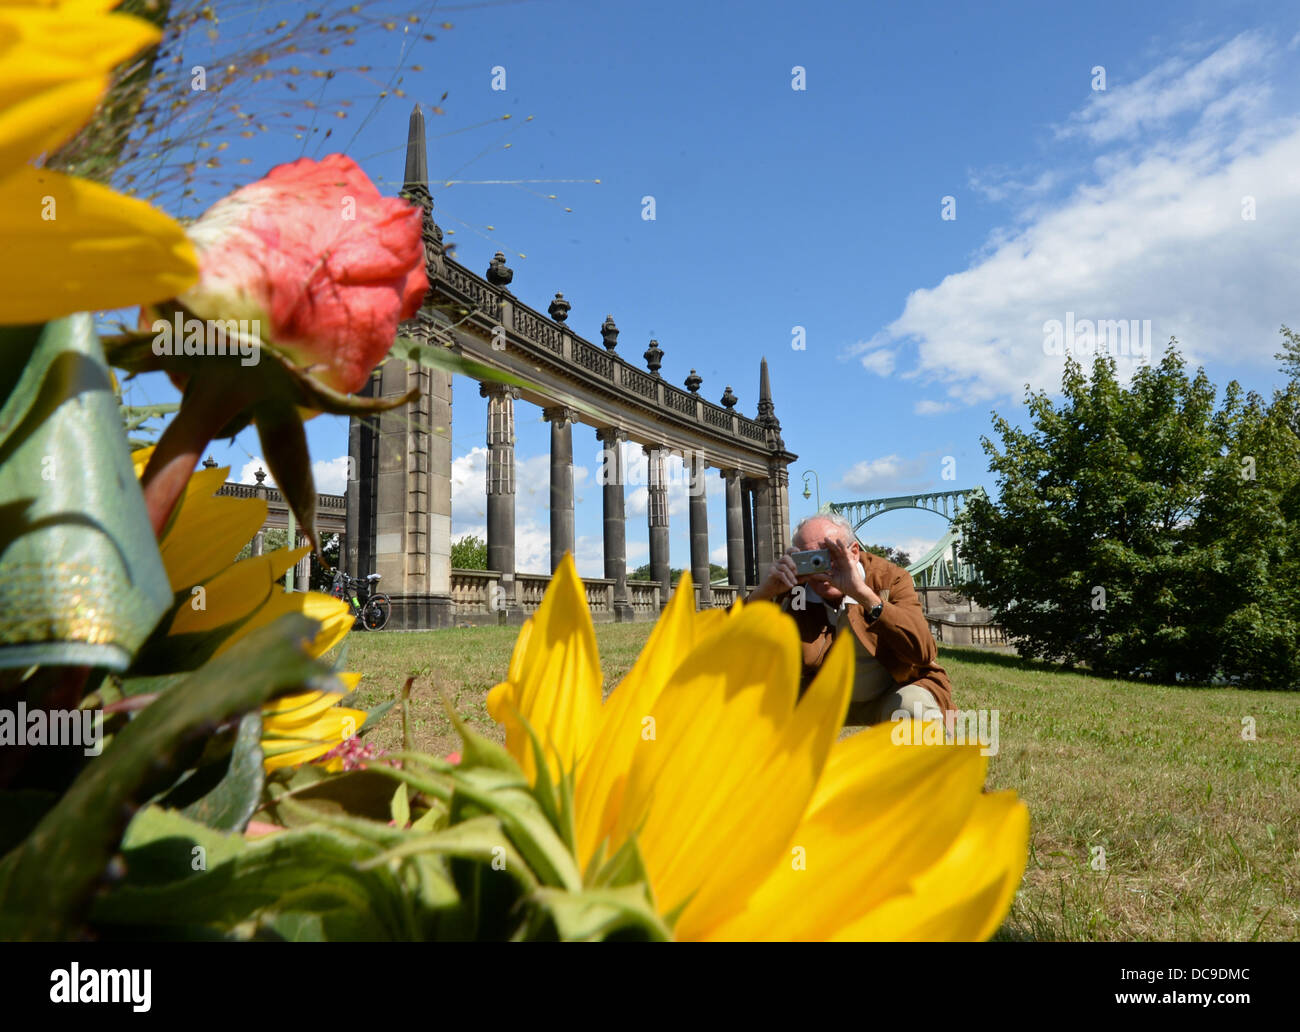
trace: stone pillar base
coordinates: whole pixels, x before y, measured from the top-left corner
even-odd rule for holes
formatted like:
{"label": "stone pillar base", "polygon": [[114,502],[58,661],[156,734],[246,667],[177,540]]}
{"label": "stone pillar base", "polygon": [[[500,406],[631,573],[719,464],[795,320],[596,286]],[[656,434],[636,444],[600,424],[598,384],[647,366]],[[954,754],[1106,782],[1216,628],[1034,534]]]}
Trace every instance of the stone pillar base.
{"label": "stone pillar base", "polygon": [[613,608],[614,622],[619,623],[630,623],[634,621],[635,617],[635,611],[633,607],[630,603],[622,602],[615,602]]}
{"label": "stone pillar base", "polygon": [[385,630],[428,630],[455,627],[455,620],[452,598],[448,595],[416,594],[401,595],[391,594],[392,612]]}

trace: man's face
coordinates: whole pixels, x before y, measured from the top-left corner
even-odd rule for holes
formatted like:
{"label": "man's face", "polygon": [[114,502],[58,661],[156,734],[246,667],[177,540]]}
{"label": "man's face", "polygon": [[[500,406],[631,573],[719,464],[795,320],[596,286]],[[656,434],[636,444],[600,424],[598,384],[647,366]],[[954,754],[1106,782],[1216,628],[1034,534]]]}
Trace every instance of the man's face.
{"label": "man's face", "polygon": [[[816,519],[808,522],[793,539],[792,543],[795,548],[802,551],[828,547],[825,542],[833,540],[847,547],[854,562],[859,561],[860,550],[855,538],[829,520]],[[836,607],[844,597],[844,593],[839,589],[832,586],[827,575],[816,574],[809,577],[806,583],[810,585],[822,599]]]}

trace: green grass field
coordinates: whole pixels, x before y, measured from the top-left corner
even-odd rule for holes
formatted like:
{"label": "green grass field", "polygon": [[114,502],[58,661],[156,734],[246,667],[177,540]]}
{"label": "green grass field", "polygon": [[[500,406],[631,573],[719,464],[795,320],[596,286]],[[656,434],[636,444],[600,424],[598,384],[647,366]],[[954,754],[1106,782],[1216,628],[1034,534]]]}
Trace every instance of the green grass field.
{"label": "green grass field", "polygon": [[[1050,940],[1296,940],[1300,928],[1300,694],[1151,686],[1100,678],[974,649],[943,648],[940,656],[955,685],[954,703],[961,709],[998,710],[998,753],[989,759],[988,789],[1012,788],[1028,803],[1032,822],[1031,855],[1021,890],[997,939]],[[414,676],[411,709],[416,747],[443,755],[457,748],[457,739],[441,707],[440,691],[472,726],[498,740],[503,737],[484,709],[485,692],[504,675],[517,629],[492,627],[416,633],[354,633],[347,638],[345,668],[365,673],[353,703],[366,708],[396,696],[407,676]],[[607,689],[629,670],[650,630],[650,624],[598,626],[597,635]],[[372,735],[381,748],[400,748],[400,718],[395,708]],[[1243,740],[1243,717],[1254,719],[1255,741]]]}

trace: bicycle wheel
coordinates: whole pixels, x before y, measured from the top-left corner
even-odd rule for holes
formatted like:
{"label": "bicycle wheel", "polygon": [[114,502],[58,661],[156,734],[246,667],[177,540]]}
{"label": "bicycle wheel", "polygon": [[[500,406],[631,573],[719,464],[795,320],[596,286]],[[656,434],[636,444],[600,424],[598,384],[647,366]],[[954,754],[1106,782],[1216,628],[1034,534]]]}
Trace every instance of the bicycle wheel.
{"label": "bicycle wheel", "polygon": [[369,630],[381,630],[386,626],[391,614],[391,602],[386,594],[378,593],[368,599],[361,613],[361,619],[364,626]]}

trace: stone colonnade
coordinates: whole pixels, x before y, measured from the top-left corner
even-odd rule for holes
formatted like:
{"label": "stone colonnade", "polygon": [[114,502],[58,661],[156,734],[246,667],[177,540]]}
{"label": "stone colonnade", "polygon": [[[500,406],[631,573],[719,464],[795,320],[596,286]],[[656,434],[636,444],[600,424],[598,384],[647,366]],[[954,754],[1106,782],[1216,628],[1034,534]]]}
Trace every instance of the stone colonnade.
{"label": "stone colonnade", "polygon": [[[627,577],[625,493],[627,478],[622,445],[630,440],[640,443],[647,460],[647,523],[651,580],[660,584],[663,602],[670,598],[669,505],[665,463],[672,450],[662,442],[637,441],[629,431],[614,425],[594,428],[601,455],[598,477],[602,490],[604,577],[614,582],[615,619],[630,619]],[[502,574],[503,605],[508,608],[519,603],[515,590],[515,403],[521,398],[518,388],[498,383],[483,383],[478,390],[488,401],[486,426],[487,568]],[[788,521],[785,467],[763,478],[725,467],[718,470],[725,484],[727,563],[728,583],[744,593],[780,552],[770,534],[755,534],[755,529],[782,526]],[[547,405],[541,412],[550,426],[550,566],[553,573],[567,552],[575,551],[574,494],[574,425],[579,425],[571,408]],[[709,463],[705,452],[695,451],[682,456],[688,480],[691,578],[698,588],[701,606],[712,605],[706,478]],[[782,514],[773,510],[774,499],[779,498]]]}

